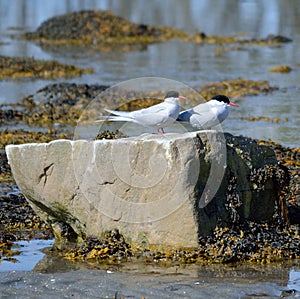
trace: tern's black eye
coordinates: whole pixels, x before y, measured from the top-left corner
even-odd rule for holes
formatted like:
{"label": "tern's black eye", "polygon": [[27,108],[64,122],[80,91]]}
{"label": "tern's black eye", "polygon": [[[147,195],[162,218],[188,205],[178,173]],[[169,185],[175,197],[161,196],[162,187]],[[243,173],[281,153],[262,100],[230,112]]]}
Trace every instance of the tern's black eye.
{"label": "tern's black eye", "polygon": [[223,103],[229,104],[230,102],[229,98],[227,96],[223,95],[217,95],[212,98],[212,99],[216,100],[220,102],[225,102]]}

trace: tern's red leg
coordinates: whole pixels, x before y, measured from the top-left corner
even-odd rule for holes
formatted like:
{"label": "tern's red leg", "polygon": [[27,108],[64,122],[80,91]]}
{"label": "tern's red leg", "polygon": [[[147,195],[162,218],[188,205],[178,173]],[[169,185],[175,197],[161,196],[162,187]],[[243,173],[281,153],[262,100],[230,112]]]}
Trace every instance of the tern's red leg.
{"label": "tern's red leg", "polygon": [[163,135],[164,133],[164,132],[163,128],[159,128],[158,131],[158,135]]}

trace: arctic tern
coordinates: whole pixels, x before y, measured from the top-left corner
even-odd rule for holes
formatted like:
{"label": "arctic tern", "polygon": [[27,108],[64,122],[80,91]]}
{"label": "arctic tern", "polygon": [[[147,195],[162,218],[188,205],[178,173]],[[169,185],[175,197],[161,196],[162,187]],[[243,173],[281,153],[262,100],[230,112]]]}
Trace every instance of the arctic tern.
{"label": "arctic tern", "polygon": [[229,113],[230,106],[239,106],[236,104],[231,102],[227,96],[223,95],[217,95],[213,97],[208,102],[200,104],[190,109],[182,111],[178,116],[177,121],[181,121],[189,123],[193,127],[200,129],[209,129],[219,124],[225,120]]}
{"label": "arctic tern", "polygon": [[129,112],[106,109],[104,110],[115,115],[109,116],[103,116],[104,120],[97,120],[100,121],[120,121],[131,122],[136,123],[145,127],[151,127],[157,129],[159,135],[164,133],[163,127],[164,128],[175,122],[179,114],[181,107],[179,103],[179,99],[185,100],[185,97],[179,95],[178,91],[169,91],[166,95],[163,102],[146,108]]}

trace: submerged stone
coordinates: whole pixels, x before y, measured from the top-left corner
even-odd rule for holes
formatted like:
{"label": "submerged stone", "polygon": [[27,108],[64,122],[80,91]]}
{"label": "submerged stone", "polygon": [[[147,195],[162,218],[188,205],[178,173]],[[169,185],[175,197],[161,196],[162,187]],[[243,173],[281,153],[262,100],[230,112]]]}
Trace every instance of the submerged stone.
{"label": "submerged stone", "polygon": [[247,219],[259,222],[271,219],[274,215],[277,202],[281,176],[285,175],[280,170],[273,150],[266,146],[261,146],[251,139],[219,133],[215,131],[203,131],[181,134],[166,134],[162,136],[145,134],[141,136],[114,140],[98,140],[94,141],[82,140],[58,140],[48,143],[37,144],[9,145],[6,150],[15,180],[28,201],[39,216],[51,225],[57,238],[62,238],[62,227],[67,227],[73,231],[78,240],[91,236],[100,236],[107,231],[118,229],[130,245],[140,247],[195,247],[199,245],[199,238],[209,235],[217,225],[229,226]]}
{"label": "submerged stone", "polygon": [[281,73],[288,73],[292,71],[292,68],[288,65],[278,65],[276,66],[270,67],[269,70],[270,72]]}

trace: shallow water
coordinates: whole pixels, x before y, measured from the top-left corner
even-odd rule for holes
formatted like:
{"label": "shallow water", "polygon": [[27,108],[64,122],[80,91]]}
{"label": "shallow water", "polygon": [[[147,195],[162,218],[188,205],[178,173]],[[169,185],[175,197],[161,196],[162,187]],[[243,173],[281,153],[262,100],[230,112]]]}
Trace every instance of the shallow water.
{"label": "shallow water", "polygon": [[33,270],[37,263],[42,259],[45,254],[40,250],[51,246],[54,244],[54,240],[41,240],[33,239],[29,241],[19,241],[14,244],[11,249],[21,251],[20,255],[13,256],[15,260],[14,262],[4,259],[0,263],[0,272],[7,271],[26,271]]}
{"label": "shallow water", "polygon": [[[40,251],[53,245],[53,240],[31,240],[29,241],[19,241],[12,249],[20,250],[22,254],[15,256],[17,262],[13,263],[5,260],[0,263],[1,278],[0,283],[0,293],[7,295],[12,293],[16,296],[20,295],[24,298],[30,297],[37,292],[41,292],[45,296],[51,296],[53,290],[59,293],[65,291],[64,296],[74,296],[86,290],[86,298],[94,298],[95,294],[89,296],[89,292],[93,292],[102,298],[106,297],[113,290],[118,293],[137,298],[143,295],[147,298],[174,298],[183,296],[179,298],[218,298],[222,293],[222,298],[250,298],[257,297],[278,298],[282,296],[289,298],[300,298],[300,265],[299,261],[290,262],[285,265],[282,263],[266,265],[220,265],[216,264],[210,265],[200,265],[196,264],[186,265],[174,264],[173,266],[162,263],[147,263],[138,260],[111,264],[107,263],[102,264],[76,263]],[[99,279],[103,282],[99,286]],[[39,273],[44,273],[41,277]]]}
{"label": "shallow water", "polygon": [[[284,2],[279,0],[264,2],[258,0],[240,1],[228,0],[216,3],[212,1],[141,1],[118,0],[114,1],[49,1],[45,3],[37,0],[8,2],[0,0],[0,29],[1,35],[0,55],[29,56],[45,59],[52,59],[81,66],[95,68],[94,74],[68,80],[24,80],[0,82],[0,102],[16,102],[26,95],[31,94],[50,83],[64,81],[91,84],[95,83],[112,85],[128,79],[147,76],[158,76],[180,81],[192,87],[213,81],[241,78],[256,80],[268,80],[272,86],[278,86],[280,90],[267,95],[234,99],[241,107],[232,111],[229,117],[224,123],[223,128],[227,131],[260,139],[271,139],[287,146],[295,147],[299,146],[300,104],[298,100],[300,85],[300,59],[299,55],[300,37],[300,8],[296,1],[289,0]],[[107,9],[132,21],[150,24],[173,26],[189,32],[203,31],[208,34],[222,35],[243,34],[251,38],[263,38],[270,34],[281,34],[292,38],[294,42],[278,47],[254,47],[241,51],[226,51],[216,56],[217,46],[212,45],[199,45],[174,41],[149,45],[143,48],[127,52],[114,48],[110,50],[92,49],[88,47],[62,49],[42,47],[34,43],[9,38],[11,34],[15,34],[23,30],[34,30],[46,19],[55,15],[82,9],[92,8]],[[290,65],[293,69],[289,74],[270,73],[267,69],[278,64]],[[279,123],[259,121],[251,122],[240,118],[249,116],[266,116],[272,119],[279,118]]]}
{"label": "shallow water", "polygon": [[[175,298],[181,296],[180,298],[207,298],[208,294],[212,298],[217,298],[222,294],[222,298],[249,298],[258,297],[277,298],[281,297],[294,298],[300,298],[300,261],[296,261],[284,263],[274,263],[267,265],[224,265],[220,264],[204,265],[195,264],[185,265],[180,264],[166,265],[162,262],[152,263],[136,260],[126,262],[97,264],[85,262],[72,262],[53,255],[46,250],[53,245],[54,240],[38,240],[34,239],[29,241],[19,241],[11,248],[21,251],[20,255],[14,256],[15,262],[3,260],[0,264],[1,277],[0,282],[0,293],[7,294],[13,292],[15,296],[21,295],[23,299],[29,297],[36,292],[41,292],[48,298],[54,289],[58,292],[68,291],[73,296],[84,290],[90,292],[98,290],[98,296],[107,295],[112,289],[121,294],[129,296],[127,292],[136,298],[139,294],[144,295],[148,298],[157,298],[161,296],[165,298]],[[23,271],[33,271],[37,273],[43,273],[43,277],[38,274]],[[76,277],[81,279],[76,283],[72,283]],[[104,283],[99,286],[98,279],[102,279]],[[94,298],[94,296],[87,296],[85,298]]]}
{"label": "shallow water", "polygon": [[[55,296],[69,298],[74,297],[81,298],[84,294],[84,298],[111,298],[115,295],[126,298],[168,298],[296,298],[300,298],[300,261],[286,264],[281,263],[266,265],[238,265],[234,266],[226,265],[181,265],[165,266],[159,263],[150,264],[136,261],[117,264],[104,264],[97,267],[93,264],[83,263],[76,263],[55,257],[50,254],[45,255],[37,251],[38,247],[51,245],[51,241],[36,241],[31,241],[32,249],[28,246],[18,258],[19,262],[12,266],[7,263],[0,263],[1,278],[0,283],[0,293],[4,296],[10,296],[26,298],[31,298],[35,295],[50,298]],[[29,245],[23,242],[21,246]]]}

